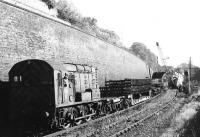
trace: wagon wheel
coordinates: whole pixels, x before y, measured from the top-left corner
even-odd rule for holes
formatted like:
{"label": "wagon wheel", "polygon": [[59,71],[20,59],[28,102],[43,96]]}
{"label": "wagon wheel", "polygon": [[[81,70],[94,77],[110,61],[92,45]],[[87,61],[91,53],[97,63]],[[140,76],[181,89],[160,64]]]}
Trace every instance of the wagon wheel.
{"label": "wagon wheel", "polygon": [[114,112],[118,111],[117,110],[117,103],[113,103],[112,106],[113,113]]}
{"label": "wagon wheel", "polygon": [[83,120],[81,119],[77,119],[76,121],[76,118],[81,117],[83,114],[81,108],[75,107],[77,108],[73,108],[72,112],[73,120],[75,125],[79,125],[82,124]]}
{"label": "wagon wheel", "polygon": [[108,110],[109,108],[108,112],[109,111],[108,113],[110,114],[114,112],[114,106],[113,108],[114,104],[115,103],[111,102],[108,104]]}
{"label": "wagon wheel", "polygon": [[131,100],[130,99],[126,99],[125,104],[126,102],[126,108],[129,108],[131,105]]}
{"label": "wagon wheel", "polygon": [[120,101],[119,106],[119,110],[123,110],[124,108],[123,103],[124,102]]}
{"label": "wagon wheel", "polygon": [[[86,110],[85,108],[86,112],[86,115],[95,113],[94,109],[90,106],[85,106]],[[87,121],[87,122],[93,119],[91,118],[94,116],[89,116],[84,119]]]}
{"label": "wagon wheel", "polygon": [[75,120],[75,124],[78,125],[82,124],[83,120],[81,119],[77,120]]}
{"label": "wagon wheel", "polygon": [[105,104],[104,108],[105,114],[111,114],[112,112],[112,104],[108,103],[109,104]]}
{"label": "wagon wheel", "polygon": [[116,110],[119,111],[120,111],[120,103],[116,103]]}
{"label": "wagon wheel", "polygon": [[[88,105],[84,105],[83,108],[82,112],[83,110],[83,116],[85,116],[89,114],[90,114],[90,109]],[[85,117],[84,119],[85,121],[89,121],[89,118],[88,120],[89,117]]]}
{"label": "wagon wheel", "polygon": [[123,105],[125,109],[129,108],[129,101],[130,100],[126,99],[123,101]]}
{"label": "wagon wheel", "polygon": [[65,119],[65,121],[63,125],[63,128],[66,129],[71,127],[75,124],[73,124],[74,119],[73,115],[70,114],[72,113],[68,113]]}
{"label": "wagon wheel", "polygon": [[87,122],[91,120],[92,120],[92,116],[89,116],[84,119],[87,121]]}
{"label": "wagon wheel", "polygon": [[95,112],[97,116],[99,116],[103,113],[102,108],[103,108],[102,105],[103,107],[102,103],[101,101],[98,105],[97,103],[97,107],[92,109],[96,110],[96,112]]}
{"label": "wagon wheel", "polygon": [[109,111],[108,105],[107,104],[103,104],[102,106],[102,110],[100,110],[104,113],[102,114],[107,114]]}
{"label": "wagon wheel", "polygon": [[66,116],[65,121],[63,125],[63,128],[66,129],[70,127],[72,127],[76,125],[80,125],[82,123],[82,119],[77,119],[76,121],[76,118],[80,117],[80,112],[78,108],[70,108],[70,109]]}
{"label": "wagon wheel", "polygon": [[70,123],[65,123],[63,127],[65,129],[67,129],[71,127],[73,125]]}

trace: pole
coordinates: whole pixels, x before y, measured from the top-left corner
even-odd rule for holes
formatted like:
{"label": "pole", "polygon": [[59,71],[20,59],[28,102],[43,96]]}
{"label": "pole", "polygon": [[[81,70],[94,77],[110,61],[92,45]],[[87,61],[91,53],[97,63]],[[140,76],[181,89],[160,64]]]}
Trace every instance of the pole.
{"label": "pole", "polygon": [[189,59],[189,63],[188,66],[189,64],[188,69],[189,69],[188,72],[189,73],[188,78],[188,82],[189,86],[188,84],[189,88],[188,86],[189,90],[190,91],[188,91],[190,95],[191,93],[191,56]]}
{"label": "pole", "polygon": [[151,74],[150,67],[148,67],[149,71],[149,79],[151,79]]}

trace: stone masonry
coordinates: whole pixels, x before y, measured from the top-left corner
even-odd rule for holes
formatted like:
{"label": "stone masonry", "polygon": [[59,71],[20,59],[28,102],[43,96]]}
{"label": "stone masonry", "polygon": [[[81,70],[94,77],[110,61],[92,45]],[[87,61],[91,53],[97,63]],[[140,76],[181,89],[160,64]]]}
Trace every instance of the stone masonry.
{"label": "stone masonry", "polygon": [[88,64],[97,67],[99,71],[99,82],[100,86],[104,85],[104,80],[117,80],[127,78],[144,78],[149,76],[148,69],[147,65],[141,60],[135,56],[122,49],[112,45],[93,36],[72,27],[53,17],[43,16],[30,10],[10,4],[4,1],[0,1],[0,76],[2,81],[8,72],[11,66],[18,61],[26,59],[34,58],[48,60],[57,60],[65,62],[73,63]]}

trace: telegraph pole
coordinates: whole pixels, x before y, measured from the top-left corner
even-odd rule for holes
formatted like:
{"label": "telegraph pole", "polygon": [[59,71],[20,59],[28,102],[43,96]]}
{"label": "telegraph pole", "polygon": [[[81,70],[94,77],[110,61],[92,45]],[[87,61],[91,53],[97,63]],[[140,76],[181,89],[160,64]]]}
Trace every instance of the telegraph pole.
{"label": "telegraph pole", "polygon": [[188,75],[189,73],[188,77],[188,81],[189,87],[188,86],[189,90],[189,95],[191,92],[191,57],[189,58],[188,71]]}

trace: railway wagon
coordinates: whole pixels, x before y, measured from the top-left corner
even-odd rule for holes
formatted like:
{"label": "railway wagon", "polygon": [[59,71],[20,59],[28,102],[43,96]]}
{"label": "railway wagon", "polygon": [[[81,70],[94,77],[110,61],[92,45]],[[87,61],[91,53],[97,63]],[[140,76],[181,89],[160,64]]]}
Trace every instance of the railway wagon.
{"label": "railway wagon", "polygon": [[132,79],[116,80],[110,80],[105,82],[105,86],[104,87],[100,87],[101,95],[101,97],[115,97],[124,95],[137,94],[141,94],[147,92],[149,92],[150,88],[150,85],[151,79],[147,78],[148,79]]}
{"label": "railway wagon", "polygon": [[123,96],[125,97],[127,102],[131,105],[135,105],[134,104],[139,102],[142,100],[148,99],[148,98],[152,96],[150,90],[151,92],[151,79],[147,78],[145,79],[131,79],[117,80],[113,80],[105,81],[105,85],[104,87],[100,87],[101,97],[109,97],[113,98]]}

